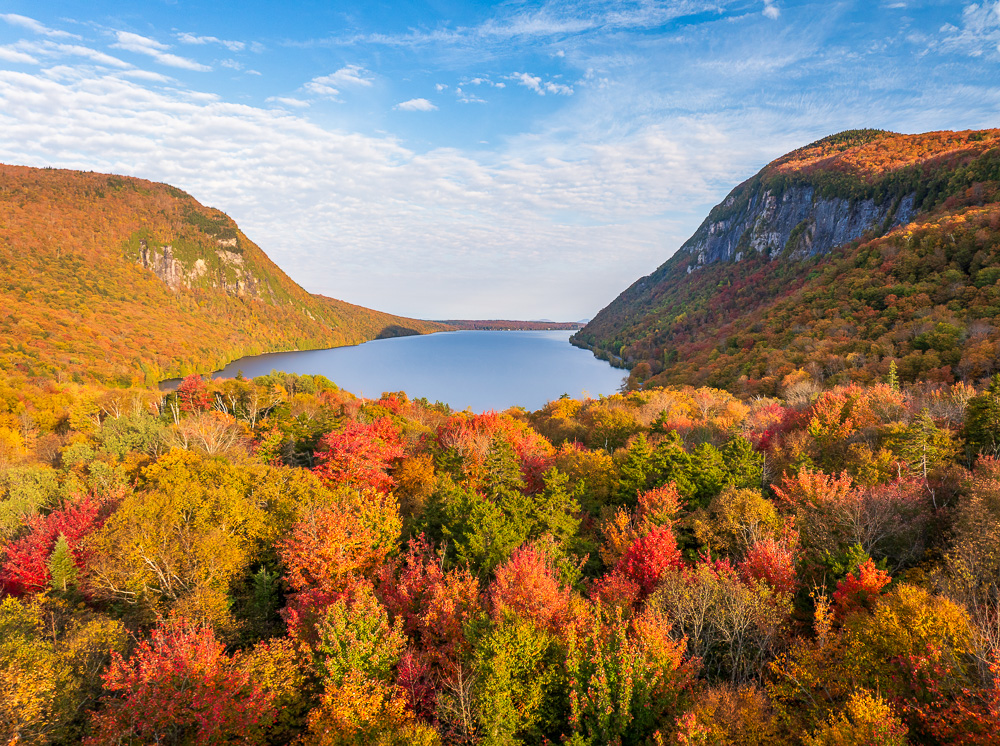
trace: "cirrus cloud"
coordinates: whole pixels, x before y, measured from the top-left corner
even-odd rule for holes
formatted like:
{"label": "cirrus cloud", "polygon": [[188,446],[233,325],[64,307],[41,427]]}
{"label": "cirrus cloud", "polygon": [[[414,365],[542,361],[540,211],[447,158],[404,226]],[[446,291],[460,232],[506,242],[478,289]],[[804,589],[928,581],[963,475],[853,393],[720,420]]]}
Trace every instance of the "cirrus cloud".
{"label": "cirrus cloud", "polygon": [[161,64],[177,68],[198,71],[210,71],[211,67],[204,65],[193,60],[175,55],[167,52],[170,47],[153,39],[130,32],[122,31],[115,31],[116,41],[111,47],[149,56]]}

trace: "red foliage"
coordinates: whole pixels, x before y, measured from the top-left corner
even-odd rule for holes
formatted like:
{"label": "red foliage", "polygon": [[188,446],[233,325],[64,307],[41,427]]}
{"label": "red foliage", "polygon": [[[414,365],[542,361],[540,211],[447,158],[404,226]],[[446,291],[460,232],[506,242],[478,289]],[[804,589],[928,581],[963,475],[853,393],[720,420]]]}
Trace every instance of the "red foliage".
{"label": "red foliage", "polygon": [[78,567],[83,567],[85,558],[78,548],[81,539],[103,523],[104,515],[98,502],[88,495],[73,505],[45,516],[35,516],[28,521],[29,533],[7,547],[0,573],[0,587],[10,595],[18,596],[42,590],[48,587],[50,576],[48,566],[48,561],[60,534],[65,536]]}
{"label": "red foliage", "polygon": [[778,593],[794,593],[798,585],[796,577],[794,553],[786,546],[770,538],[754,544],[738,567],[741,578],[746,582],[753,580],[765,582]]}
{"label": "red foliage", "polygon": [[990,668],[992,682],[986,689],[959,687],[955,674],[955,662],[939,649],[930,649],[923,655],[910,656],[901,663],[908,675],[906,679],[911,689],[912,698],[906,699],[902,703],[921,731],[937,742],[960,746],[991,746],[997,742],[997,727],[1000,722],[1000,659],[994,661]]}
{"label": "red foliage", "polygon": [[664,572],[670,569],[679,569],[683,567],[683,561],[670,526],[653,526],[649,532],[635,540],[618,561],[610,575],[597,584],[594,592],[600,597],[608,601],[616,599],[616,603],[628,597],[631,592],[630,582],[638,589],[637,600],[644,600],[656,587]]}
{"label": "red foliage", "polygon": [[479,481],[482,464],[495,439],[499,437],[508,442],[519,459],[528,492],[536,492],[544,486],[541,477],[553,463],[554,449],[545,438],[524,423],[516,420],[508,415],[494,412],[488,412],[479,415],[455,414],[437,429],[437,441],[439,446],[456,451],[463,459],[463,473],[474,481]]}
{"label": "red foliage", "polygon": [[409,541],[407,550],[401,561],[391,562],[384,565],[379,577],[379,596],[392,617],[402,619],[406,633],[411,636],[419,634],[421,626],[421,617],[429,598],[444,581],[444,573],[441,567],[441,561],[434,553],[432,545],[422,535]]}
{"label": "red foliage", "polygon": [[851,613],[864,609],[869,609],[879,595],[882,589],[892,581],[888,573],[877,568],[871,558],[859,566],[857,576],[851,573],[838,583],[837,588],[833,595],[836,617],[841,621]]}
{"label": "red foliage", "polygon": [[434,717],[436,708],[437,692],[434,682],[432,667],[427,663],[419,653],[408,649],[401,657],[397,669],[397,675],[396,684],[404,693],[410,709],[420,718],[424,720],[430,720]]}
{"label": "red foliage", "polygon": [[562,628],[567,621],[569,600],[568,590],[560,586],[551,563],[540,551],[530,547],[523,547],[514,551],[509,559],[498,568],[494,582],[490,590],[490,599],[494,618],[499,619],[506,613],[522,619],[530,620],[540,628],[554,632]]}
{"label": "red foliage", "polygon": [[671,525],[676,517],[681,512],[683,505],[683,499],[673,481],[660,487],[641,493],[638,497],[638,502],[635,512],[636,525],[645,526]]}
{"label": "red foliage", "polygon": [[837,477],[814,471],[804,469],[793,476],[784,476],[781,487],[773,486],[774,491],[781,502],[790,508],[802,507],[820,508],[825,505],[842,503],[850,496],[853,486],[850,476],[845,473]]}
{"label": "red foliage", "polygon": [[640,599],[640,587],[635,581],[619,573],[613,571],[595,582],[592,591],[592,597],[609,606],[625,608],[629,608],[637,604]]}
{"label": "red foliage", "polygon": [[199,375],[193,374],[185,378],[178,387],[176,391],[180,404],[181,410],[187,412],[197,412],[207,410],[211,404],[211,399],[206,381]]}
{"label": "red foliage", "polygon": [[389,418],[381,418],[370,424],[355,422],[349,422],[340,430],[328,434],[321,439],[314,456],[319,463],[313,470],[328,486],[346,485],[358,488],[371,488],[383,492],[389,492],[396,482],[387,472],[393,461],[402,457],[404,452],[399,430]]}
{"label": "red foliage", "polygon": [[420,663],[447,675],[472,648],[464,632],[467,623],[484,613],[478,580],[465,568],[444,572],[431,546],[421,537],[412,541],[400,566],[385,565],[379,577],[379,595],[392,618],[402,618],[405,632],[416,642]]}
{"label": "red foliage", "polygon": [[209,627],[192,625],[182,621],[174,621],[153,630],[151,639],[141,642],[129,660],[114,652],[109,670],[103,676],[105,688],[116,695],[103,697],[103,707],[93,720],[96,735],[86,741],[94,746],[127,743],[164,743],[217,744],[235,742],[253,743],[263,741],[261,729],[269,725],[275,717],[270,696],[252,682],[225,652]]}
{"label": "red foliage", "polygon": [[360,583],[370,583],[366,579],[377,573],[398,540],[399,525],[397,508],[392,497],[372,492],[360,496],[357,502],[342,502],[329,508],[315,510],[298,522],[278,548],[286,570],[286,581],[292,590],[284,616],[293,635],[307,639],[311,638],[313,625],[323,608],[342,596],[355,590]]}

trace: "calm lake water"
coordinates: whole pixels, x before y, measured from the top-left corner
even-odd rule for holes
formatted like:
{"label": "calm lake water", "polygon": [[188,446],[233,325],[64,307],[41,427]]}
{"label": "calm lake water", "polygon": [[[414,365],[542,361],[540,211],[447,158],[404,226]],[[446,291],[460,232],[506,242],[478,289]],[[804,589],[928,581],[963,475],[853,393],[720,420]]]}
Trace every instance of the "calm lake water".
{"label": "calm lake water", "polygon": [[233,362],[213,377],[235,377],[239,370],[248,378],[276,370],[300,374],[322,374],[345,390],[369,398],[378,398],[385,391],[404,391],[412,398],[426,397],[430,402],[441,401],[458,410],[470,407],[473,411],[500,410],[517,405],[533,411],[565,393],[573,397],[608,395],[617,391],[626,373],[593,356],[591,352],[569,345],[569,331],[458,331],[371,341],[357,346],[246,357]]}

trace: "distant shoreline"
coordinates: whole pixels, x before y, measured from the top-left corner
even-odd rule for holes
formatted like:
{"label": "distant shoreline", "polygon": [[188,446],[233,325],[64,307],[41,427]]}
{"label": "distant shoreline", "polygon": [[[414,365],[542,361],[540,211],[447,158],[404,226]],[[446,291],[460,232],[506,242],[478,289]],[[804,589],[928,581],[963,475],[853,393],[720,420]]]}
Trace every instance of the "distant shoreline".
{"label": "distant shoreline", "polygon": [[539,331],[546,330],[578,330],[583,328],[584,324],[580,322],[519,321],[515,320],[444,320],[434,322],[448,325],[460,330],[510,331],[519,330]]}

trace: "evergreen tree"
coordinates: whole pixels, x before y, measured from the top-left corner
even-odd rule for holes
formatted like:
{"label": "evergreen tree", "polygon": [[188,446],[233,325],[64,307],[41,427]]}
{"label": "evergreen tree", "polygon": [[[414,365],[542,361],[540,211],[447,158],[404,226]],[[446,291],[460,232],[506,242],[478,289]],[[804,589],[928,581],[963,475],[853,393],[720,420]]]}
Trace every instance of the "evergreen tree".
{"label": "evergreen tree", "polygon": [[1000,453],[1000,373],[993,376],[988,390],[981,395],[971,398],[967,404],[965,421],[964,436],[970,448],[975,452],[993,455]]}
{"label": "evergreen tree", "polygon": [[68,592],[75,588],[78,575],[78,570],[68,541],[64,535],[60,534],[48,561],[48,567],[50,575],[50,584],[53,589],[60,592]]}
{"label": "evergreen tree", "polygon": [[728,475],[726,483],[737,488],[762,488],[763,467],[764,459],[763,455],[755,450],[749,440],[742,436],[737,436],[726,443],[722,450],[722,455]]}
{"label": "evergreen tree", "polygon": [[689,498],[694,495],[695,489],[692,479],[692,463],[691,458],[685,450],[680,437],[676,431],[670,431],[664,439],[657,445],[653,457],[653,467],[655,475],[655,482],[649,487],[654,487],[673,482],[682,496]]}
{"label": "evergreen tree", "polygon": [[729,474],[720,451],[709,443],[702,443],[694,449],[690,457],[691,469],[691,480],[694,487],[693,498],[699,505],[705,505],[714,497],[719,494],[727,483]]}
{"label": "evergreen tree", "polygon": [[636,504],[639,493],[649,489],[651,480],[654,476],[653,461],[653,450],[644,434],[639,434],[631,444],[622,458],[619,465],[619,486],[616,496],[618,504],[631,507]]}
{"label": "evergreen tree", "polygon": [[886,382],[894,392],[899,390],[899,382],[897,368],[895,360],[891,361],[889,371]]}

